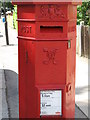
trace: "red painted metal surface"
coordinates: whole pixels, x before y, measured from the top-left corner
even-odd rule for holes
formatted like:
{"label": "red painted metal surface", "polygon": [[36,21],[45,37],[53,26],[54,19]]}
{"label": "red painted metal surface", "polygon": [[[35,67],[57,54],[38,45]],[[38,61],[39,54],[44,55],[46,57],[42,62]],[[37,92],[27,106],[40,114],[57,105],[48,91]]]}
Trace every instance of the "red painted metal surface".
{"label": "red painted metal surface", "polygon": [[69,118],[74,118],[75,114],[75,80],[76,48],[76,27],[77,9],[76,4],[72,4],[56,3],[37,4],[25,3],[16,3],[14,4],[18,4],[18,39],[19,61],[19,117],[22,118],[40,118],[40,91],[43,90],[62,90],[62,116],[41,116],[46,118],[50,117]]}

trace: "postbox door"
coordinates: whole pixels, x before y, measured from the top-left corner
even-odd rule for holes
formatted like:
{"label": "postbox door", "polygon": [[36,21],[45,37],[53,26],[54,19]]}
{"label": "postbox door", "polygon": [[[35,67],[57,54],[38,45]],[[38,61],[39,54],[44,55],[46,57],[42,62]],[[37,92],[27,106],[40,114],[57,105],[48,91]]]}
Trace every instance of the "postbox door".
{"label": "postbox door", "polygon": [[36,42],[35,45],[35,84],[38,85],[50,85],[61,84],[61,85],[66,83],[66,70],[67,54],[67,43],[69,42],[65,41],[56,41],[58,42],[54,41],[49,41],[47,42]]}

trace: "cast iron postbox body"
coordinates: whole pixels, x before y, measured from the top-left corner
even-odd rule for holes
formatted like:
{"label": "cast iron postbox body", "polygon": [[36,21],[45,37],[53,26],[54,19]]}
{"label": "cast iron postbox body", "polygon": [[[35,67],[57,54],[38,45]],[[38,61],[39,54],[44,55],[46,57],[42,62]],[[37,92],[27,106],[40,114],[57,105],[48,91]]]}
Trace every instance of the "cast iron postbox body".
{"label": "cast iron postbox body", "polygon": [[18,38],[19,60],[19,117],[22,118],[32,118],[49,117],[70,118],[74,118],[75,112],[75,71],[76,49],[76,30],[77,8],[77,4],[73,4],[72,2],[68,3],[59,3],[61,2],[54,3],[48,2],[50,3],[13,3],[18,5],[18,20],[17,18],[18,24]]}

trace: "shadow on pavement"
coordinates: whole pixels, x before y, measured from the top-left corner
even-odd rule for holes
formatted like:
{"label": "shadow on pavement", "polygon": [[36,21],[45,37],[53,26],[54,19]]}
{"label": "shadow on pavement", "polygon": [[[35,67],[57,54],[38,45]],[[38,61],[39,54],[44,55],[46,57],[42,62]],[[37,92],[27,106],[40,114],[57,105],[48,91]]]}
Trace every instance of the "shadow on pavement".
{"label": "shadow on pavement", "polygon": [[0,35],[0,37],[3,37],[3,35]]}
{"label": "shadow on pavement", "polygon": [[17,46],[17,44],[9,44],[8,46],[6,45],[2,45],[2,47],[14,46]]}
{"label": "shadow on pavement", "polygon": [[4,72],[5,74],[6,88],[6,97],[8,105],[8,110],[10,119],[11,118],[18,118],[19,114],[19,111],[18,113],[19,109],[19,105],[18,102],[19,104],[18,95],[18,74],[15,72],[10,70],[6,70],[5,68]]}

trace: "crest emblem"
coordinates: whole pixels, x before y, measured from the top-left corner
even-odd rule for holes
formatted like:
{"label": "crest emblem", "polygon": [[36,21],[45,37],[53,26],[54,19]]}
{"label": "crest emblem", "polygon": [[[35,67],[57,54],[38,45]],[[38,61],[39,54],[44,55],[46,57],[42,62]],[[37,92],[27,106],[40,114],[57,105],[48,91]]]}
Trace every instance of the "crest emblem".
{"label": "crest emblem", "polygon": [[47,59],[42,62],[47,65],[51,63],[56,64],[57,64],[56,59],[55,61],[56,54],[58,49],[48,50],[48,48],[44,48],[43,51],[44,53],[45,51]]}

